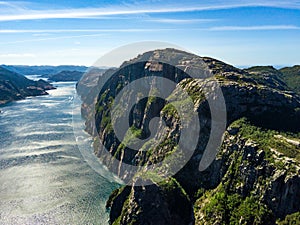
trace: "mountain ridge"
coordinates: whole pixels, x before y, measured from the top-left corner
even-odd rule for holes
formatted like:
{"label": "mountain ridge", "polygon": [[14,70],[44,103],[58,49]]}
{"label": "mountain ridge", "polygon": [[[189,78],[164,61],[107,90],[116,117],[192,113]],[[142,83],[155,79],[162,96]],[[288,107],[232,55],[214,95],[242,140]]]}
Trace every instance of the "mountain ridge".
{"label": "mountain ridge", "polygon": [[0,105],[3,105],[9,102],[17,100],[20,100],[30,96],[47,95],[47,90],[55,89],[51,84],[43,80],[34,81],[29,79],[28,79],[22,75],[19,74],[8,70],[2,67],[0,67]]}
{"label": "mountain ridge", "polygon": [[60,72],[65,70],[70,71],[75,71],[84,72],[89,68],[85,66],[82,66],[66,65],[54,66],[47,65],[37,66],[17,65],[16,65],[1,65],[2,67],[14,72],[18,73],[22,75],[43,75],[47,77],[47,75],[51,75],[56,74]]}
{"label": "mountain ridge", "polygon": [[[144,170],[140,171],[133,181],[133,185],[115,190],[107,204],[110,209],[110,224],[153,224],[187,224],[238,224],[269,224],[282,223],[286,220],[298,222],[300,207],[296,200],[300,198],[300,170],[299,127],[300,97],[276,74],[275,68],[255,68],[242,70],[212,58],[200,56],[169,49],[148,52],[124,63],[119,69],[111,72],[112,78],[105,83],[104,89],[98,96],[94,96],[97,101],[95,118],[96,128],[90,123],[88,105],[83,107],[86,117],[87,132],[98,136],[111,155],[122,162],[145,166],[154,165],[175,151],[176,141],[179,135],[180,121],[176,110],[158,99],[149,98],[134,107],[130,125],[138,137],[147,134],[147,124],[152,117],[158,116],[168,124],[167,132],[168,138],[163,140],[157,147],[154,143],[146,155],[141,149],[136,152],[130,150],[115,137],[109,115],[113,99],[124,86],[136,79],[152,75],[165,77],[174,80],[191,95],[199,116],[202,132],[195,152],[186,165],[175,175],[170,178],[162,179],[172,165],[161,168],[156,168],[156,172]],[[205,171],[199,172],[198,167],[208,140],[211,121],[208,103],[200,92],[212,79],[217,80],[223,92],[227,110],[227,123],[223,143],[215,160]],[[95,140],[94,145],[95,154],[114,172],[125,179],[131,171],[123,171],[121,162],[115,165],[105,156],[103,148]],[[203,74],[202,79],[189,79],[184,72],[188,70],[191,74],[198,71],[206,65],[213,77]],[[151,180],[154,185],[138,187],[139,180]],[[160,62],[169,61],[181,69],[175,69]],[[127,95],[128,99],[137,98],[130,91]],[[162,134],[164,128],[159,126],[157,135]],[[130,136],[125,143],[130,143]],[[151,211],[148,205],[153,205]],[[180,211],[176,206],[181,205]],[[162,181],[158,182],[160,176]]]}

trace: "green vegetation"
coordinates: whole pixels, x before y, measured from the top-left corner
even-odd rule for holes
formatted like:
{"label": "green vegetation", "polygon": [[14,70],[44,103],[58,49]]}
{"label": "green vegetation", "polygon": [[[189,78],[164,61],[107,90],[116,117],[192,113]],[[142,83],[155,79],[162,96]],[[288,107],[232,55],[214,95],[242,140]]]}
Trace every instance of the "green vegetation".
{"label": "green vegetation", "polygon": [[53,75],[51,75],[47,78],[52,81],[58,82],[63,81],[63,82],[70,81],[79,81],[83,75],[84,73],[85,72],[73,71],[65,71],[65,70]]}
{"label": "green vegetation", "polygon": [[[299,141],[300,137],[300,133],[294,133],[282,132],[261,128],[253,125],[245,118],[235,121],[230,127],[235,127],[239,129],[239,134],[245,139],[250,139],[254,141],[258,144],[260,148],[264,150],[269,159],[273,154],[270,150],[273,149],[281,153],[285,156],[296,159],[296,160],[300,161],[300,149],[299,145],[288,142],[288,140],[292,140]],[[284,138],[279,138],[282,136]]]}
{"label": "green vegetation", "polygon": [[[245,178],[245,173],[241,171],[241,167],[252,167],[256,163],[244,159],[244,151],[231,150],[229,148],[224,151],[220,151],[218,158],[228,163],[228,166],[220,184],[215,189],[207,190],[201,188],[195,193],[194,197],[196,200],[194,206],[194,211],[196,220],[196,224],[211,224],[215,223],[222,224],[265,224],[273,221],[276,216],[262,200],[260,193],[264,193],[271,178],[265,176],[266,174],[257,175],[256,180],[253,187],[250,186],[249,192],[239,191],[240,190],[247,190],[247,178]],[[269,163],[274,165],[278,169],[290,173],[295,173],[295,167],[291,164],[287,165],[279,157],[289,157],[299,161],[299,147],[298,143],[300,134],[283,132],[266,129],[252,125],[246,118],[241,118],[231,124],[229,129],[236,129],[238,133],[234,134],[234,138],[230,139],[230,143],[234,145],[237,140],[249,141],[253,142],[253,146],[257,146],[257,151],[265,151],[265,158]],[[280,224],[298,224],[300,215],[296,213],[288,216],[283,221],[276,221]]]}
{"label": "green vegetation", "polygon": [[166,115],[171,116],[177,119],[179,119],[179,116],[177,111],[174,105],[170,103],[169,103],[167,104],[166,104],[164,108],[162,110],[163,115]]}
{"label": "green vegetation", "polygon": [[184,80],[179,83],[182,88],[186,91],[188,95],[192,100],[194,103],[200,100],[204,100],[205,99],[205,95],[204,94],[201,90],[200,82],[199,83],[197,82],[201,80],[200,79],[196,80],[194,80],[190,78]]}
{"label": "green vegetation", "polygon": [[300,221],[300,212],[296,212],[296,213],[289,215],[288,214],[284,220],[281,220],[277,221],[277,224],[280,225],[298,225]]}
{"label": "green vegetation", "polygon": [[284,80],[289,87],[298,94],[300,94],[300,66],[295,66],[293,67],[288,67],[280,69],[281,74],[280,76],[282,80]]}
{"label": "green vegetation", "polygon": [[[208,191],[197,201],[196,201],[194,210],[196,216],[199,220],[199,213],[203,214],[205,221],[213,223],[217,221],[221,224],[264,224],[272,215],[271,211],[269,210],[266,205],[262,204],[259,200],[252,196],[247,197],[243,199],[239,194],[229,194],[221,184],[218,188],[212,191]],[[201,224],[201,221],[195,220]]]}
{"label": "green vegetation", "polygon": [[24,76],[14,72],[12,72],[0,66],[0,106],[3,104],[13,101],[23,99],[29,96],[36,96],[48,94],[44,91],[52,89],[55,89],[52,85],[47,82],[42,80],[36,81],[35,81],[28,79]]}
{"label": "green vegetation", "polygon": [[[127,198],[123,204],[123,205],[122,209],[121,214],[113,223],[113,225],[120,225],[121,223],[121,219],[125,217],[125,216],[129,211],[128,209],[130,208],[130,204],[129,200],[132,194],[130,194]],[[133,218],[130,222],[130,224],[134,224],[136,222]]]}
{"label": "green vegetation", "polygon": [[142,130],[137,128],[133,126],[129,128],[124,137],[122,141],[118,147],[114,155],[115,158],[119,158],[119,157],[121,154],[126,148],[126,146],[133,145],[134,145],[136,141],[135,138],[141,138],[142,134]]}
{"label": "green vegetation", "polygon": [[265,85],[273,88],[288,89],[281,78],[281,74],[282,75],[280,71],[276,69],[272,66],[255,66],[244,70],[250,73],[249,74],[244,74],[247,75],[245,76],[253,79],[259,84]]}
{"label": "green vegetation", "polygon": [[248,68],[247,67],[246,71],[256,73],[266,73],[280,75],[280,72],[272,66],[256,66]]}
{"label": "green vegetation", "polygon": [[246,69],[246,71],[250,73],[250,76],[256,80],[260,83],[266,83],[266,80],[262,77],[266,75],[270,77],[273,81],[273,82],[278,84],[278,86],[282,84],[283,81],[291,91],[292,90],[293,91],[300,95],[300,66],[296,66],[290,67],[286,67],[279,70],[278,70],[271,66],[257,66]]}
{"label": "green vegetation", "polygon": [[[119,205],[123,208],[118,211],[118,218],[114,221],[115,225],[121,223],[125,224],[138,223],[140,218],[144,218],[152,213],[146,206],[152,205],[153,195],[147,191],[153,191],[163,209],[169,210],[171,216],[180,214],[182,205],[190,206],[194,205],[194,213],[197,224],[271,224],[282,214],[290,213],[290,209],[285,207],[282,191],[295,176],[298,162],[300,162],[300,133],[292,133],[280,131],[279,123],[275,123],[274,130],[266,128],[268,124],[263,122],[257,117],[242,118],[231,124],[228,130],[224,135],[224,142],[216,159],[206,171],[194,171],[202,157],[201,148],[197,149],[191,159],[174,178],[165,178],[166,174],[172,170],[173,165],[178,165],[183,157],[183,150],[178,147],[179,128],[185,125],[185,118],[189,118],[191,100],[196,103],[199,111],[203,112],[200,104],[204,103],[205,97],[204,92],[214,78],[221,83],[227,98],[231,104],[249,104],[245,101],[234,100],[249,94],[249,102],[250,108],[259,112],[261,108],[269,113],[268,115],[272,114],[271,106],[279,107],[295,100],[293,94],[284,90],[289,90],[284,81],[291,87],[300,86],[297,82],[300,67],[296,67],[278,70],[271,66],[259,66],[241,70],[216,60],[208,58],[203,58],[215,76],[204,80],[183,79],[169,97],[161,112],[168,126],[167,131],[167,136],[159,140],[152,139],[144,144],[140,150],[147,150],[147,152],[139,151],[135,154],[142,169],[136,174],[134,179],[151,180],[156,188],[140,187],[132,187]],[[131,145],[138,138],[143,137],[143,131],[136,127],[130,127],[121,143],[115,151],[115,156],[127,160],[132,160],[132,156],[127,157],[124,153],[126,146]],[[157,101],[157,89],[149,91],[149,97],[142,100],[135,118],[129,118],[134,120],[151,113],[157,109],[153,107]],[[105,113],[110,104],[107,95],[102,95],[100,101],[107,102],[97,109],[102,112],[102,122],[106,127],[110,122]],[[300,220],[300,213],[294,213],[278,223],[283,224],[297,224]],[[271,94],[280,92],[278,103],[272,98],[268,99]],[[154,170],[148,171],[148,166],[162,162]],[[185,90],[190,98],[186,98],[180,91],[180,87]],[[120,191],[113,193],[110,200],[120,195]],[[120,80],[113,88],[122,89]],[[237,116],[242,116],[244,110],[237,110]],[[281,178],[284,182],[282,190],[277,190],[277,186],[281,188]],[[117,115],[121,115],[123,109],[121,104]],[[190,210],[183,217],[188,219],[191,214]],[[237,117],[228,115],[228,122]],[[231,88],[235,88],[234,95],[230,95]],[[279,198],[280,203],[274,207],[270,204],[276,204]],[[137,93],[137,98],[142,97],[142,93]],[[204,144],[204,140],[199,140],[199,145]],[[277,122],[275,118],[269,116],[273,121]],[[267,105],[265,110],[263,103]]]}
{"label": "green vegetation", "polygon": [[[258,201],[255,197],[251,196],[245,199],[236,209],[232,211],[230,220],[230,224],[265,224],[272,215],[271,211],[267,208],[267,206]],[[228,204],[230,208],[230,201]]]}
{"label": "green vegetation", "polygon": [[100,115],[101,120],[100,125],[102,130],[106,129],[107,133],[112,132],[113,130],[113,128],[111,122],[110,110],[113,104],[114,100],[112,96],[109,96],[108,98],[108,91],[105,91],[100,97],[100,98],[95,107],[96,112]]}

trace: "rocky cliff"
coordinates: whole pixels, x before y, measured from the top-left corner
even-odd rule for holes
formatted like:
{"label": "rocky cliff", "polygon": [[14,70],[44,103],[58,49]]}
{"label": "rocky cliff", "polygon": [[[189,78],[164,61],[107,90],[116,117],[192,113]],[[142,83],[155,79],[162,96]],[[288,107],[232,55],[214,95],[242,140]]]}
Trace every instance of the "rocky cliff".
{"label": "rocky cliff", "polygon": [[4,68],[0,67],[0,105],[13,101],[18,100],[24,99],[26,97],[30,96],[47,95],[47,90],[55,89],[52,85],[47,82],[43,80],[36,81],[30,80],[25,77],[24,76],[10,71]]}
{"label": "rocky cliff", "polygon": [[[97,98],[95,118],[91,118],[90,111],[86,109],[87,130],[95,136],[95,154],[114,172],[124,179],[130,177],[132,172],[125,168],[124,163],[139,166],[139,170],[134,173],[131,185],[117,190],[112,194],[107,206],[111,209],[110,216],[110,224],[271,224],[295,221],[299,224],[300,166],[300,97],[291,91],[279,75],[262,73],[252,70],[241,70],[214,59],[195,55],[173,49],[165,49],[145,53],[130,61],[126,62],[117,70],[111,71],[106,82],[102,81],[103,88],[94,92],[99,94]],[[177,83],[167,100],[153,97],[154,88],[150,88],[148,98],[141,99],[131,110],[129,121],[131,133],[125,130],[123,142],[117,138],[113,128],[110,113],[115,97],[126,85],[140,78],[144,78],[150,76],[164,77]],[[178,112],[172,105],[169,100],[178,95],[178,86],[188,93],[194,104],[194,110],[197,114],[200,122],[200,132],[195,150],[183,168],[170,178],[165,176],[181,158],[171,158],[172,154],[184,156],[189,149],[177,146],[183,123]],[[214,94],[214,87],[208,84],[216,80],[225,98],[227,122],[221,145],[216,157],[209,167],[199,172],[199,164],[204,154],[214,122],[210,114],[210,106],[204,93],[205,88],[210,87],[210,94],[213,99],[219,97]],[[150,136],[149,127],[150,119],[158,116],[160,120],[156,135],[137,150],[126,147],[134,144],[135,138],[146,139]],[[186,101],[182,100],[172,103],[186,108]],[[126,99],[137,98],[136,94],[129,91]],[[193,79],[188,75],[202,73],[201,77]],[[125,102],[118,113],[128,110]],[[147,180],[151,181],[152,185],[141,185]],[[113,162],[110,155],[119,160]],[[106,148],[99,146],[99,140]],[[166,163],[158,164],[166,159]],[[147,147],[147,152],[142,150]],[[108,158],[106,151],[110,154]],[[86,104],[85,109],[89,108]]]}

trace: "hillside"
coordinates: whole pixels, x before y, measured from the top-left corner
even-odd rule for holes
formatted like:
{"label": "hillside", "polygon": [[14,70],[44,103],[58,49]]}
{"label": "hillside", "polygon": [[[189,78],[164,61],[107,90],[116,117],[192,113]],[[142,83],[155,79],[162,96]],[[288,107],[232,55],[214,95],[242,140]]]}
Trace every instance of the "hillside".
{"label": "hillside", "polygon": [[272,80],[273,84],[276,85],[279,83],[282,84],[282,82],[284,82],[287,89],[291,90],[297,93],[298,94],[300,94],[300,66],[286,67],[279,70],[278,70],[271,66],[257,66],[246,69],[251,75],[258,77],[263,80]]}
{"label": "hillside", "polygon": [[300,65],[292,67],[287,67],[280,69],[281,74],[280,76],[287,84],[290,88],[299,94],[300,94]]}
{"label": "hillside", "polygon": [[58,82],[75,81],[79,81],[83,75],[84,73],[85,72],[73,71],[65,71],[65,70],[56,74],[50,75],[48,76],[48,80]]}
{"label": "hillside", "polygon": [[[202,57],[174,49],[166,49],[148,52],[124,63],[118,70],[108,71],[100,77],[98,84],[104,85],[102,89],[92,88],[94,96],[89,96],[88,101],[84,102],[82,110],[86,118],[87,131],[94,136],[94,152],[108,168],[130,184],[120,188],[113,192],[107,204],[110,209],[110,224],[130,224],[134,225],[145,224],[171,225],[208,224],[299,224],[300,206],[298,202],[300,195],[300,98],[285,81],[282,72],[270,67],[258,67],[242,70],[212,58]],[[124,131],[123,143],[118,139],[114,131],[110,115],[115,98],[126,85],[136,80],[150,76],[163,77],[178,83],[165,100],[153,97],[151,93],[157,92],[156,82],[152,82],[147,98],[140,99],[131,110],[127,102],[137,102],[139,94],[129,90],[126,91],[126,100],[117,111],[117,119],[124,117],[126,111],[130,111],[129,129]],[[194,110],[200,122],[200,130],[194,152],[190,155],[189,142],[193,142],[193,136],[184,143],[180,144],[179,140],[184,130],[184,124],[182,120],[191,118],[188,111],[182,119],[176,107],[188,108],[188,102],[184,99],[170,103],[179,96],[179,86],[188,93],[195,105]],[[199,167],[210,139],[210,132],[215,128],[212,124],[216,125],[217,131],[223,133],[222,143],[217,155],[209,167],[199,171]],[[223,117],[212,118],[211,113],[212,109],[207,99],[219,99],[215,91],[214,80],[220,87],[225,99],[227,121],[223,132],[221,128]],[[150,122],[155,117],[160,117],[156,135],[151,140],[146,139],[151,135],[149,130]],[[136,146],[136,138],[147,140],[137,151],[127,146]],[[180,163],[187,159],[186,163],[173,177],[167,177]],[[97,99],[94,116],[91,111],[93,100]],[[126,164],[138,167],[136,171],[129,170]],[[190,74],[201,75],[196,79],[190,79]],[[197,128],[189,122],[188,129],[193,130]],[[203,93],[209,88],[209,98]],[[217,108],[221,113],[225,109]],[[150,181],[153,185],[144,185]],[[99,140],[106,148],[101,147]]]}
{"label": "hillside", "polygon": [[22,75],[43,75],[46,77],[48,76],[46,75],[51,75],[56,74],[63,71],[74,71],[85,72],[88,68],[84,66],[60,65],[62,66],[36,66],[16,65],[2,65],[2,67],[14,72],[18,73]]}
{"label": "hillside", "polygon": [[54,88],[51,84],[42,80],[37,81],[33,81],[28,79],[22,75],[12,72],[2,67],[0,67],[0,105],[2,105],[9,102],[23,99],[29,96],[47,95],[47,90],[55,89]]}

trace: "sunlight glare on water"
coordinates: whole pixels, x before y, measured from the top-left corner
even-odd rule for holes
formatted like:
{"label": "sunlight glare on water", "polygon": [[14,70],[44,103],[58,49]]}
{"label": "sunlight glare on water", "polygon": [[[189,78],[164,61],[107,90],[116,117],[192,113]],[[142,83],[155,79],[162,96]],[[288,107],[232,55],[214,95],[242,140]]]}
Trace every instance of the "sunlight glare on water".
{"label": "sunlight glare on water", "polygon": [[[21,101],[11,103],[0,109],[4,112],[0,116],[0,224],[99,224],[103,225],[108,224],[108,213],[105,208],[105,204],[111,191],[118,186],[114,183],[109,181],[98,174],[86,164],[76,145],[72,127],[72,100],[75,93],[75,83],[69,82],[67,83],[55,83],[58,89],[49,91],[49,96],[31,97]],[[83,132],[87,139],[90,137]],[[89,145],[90,151],[93,151]]]}

